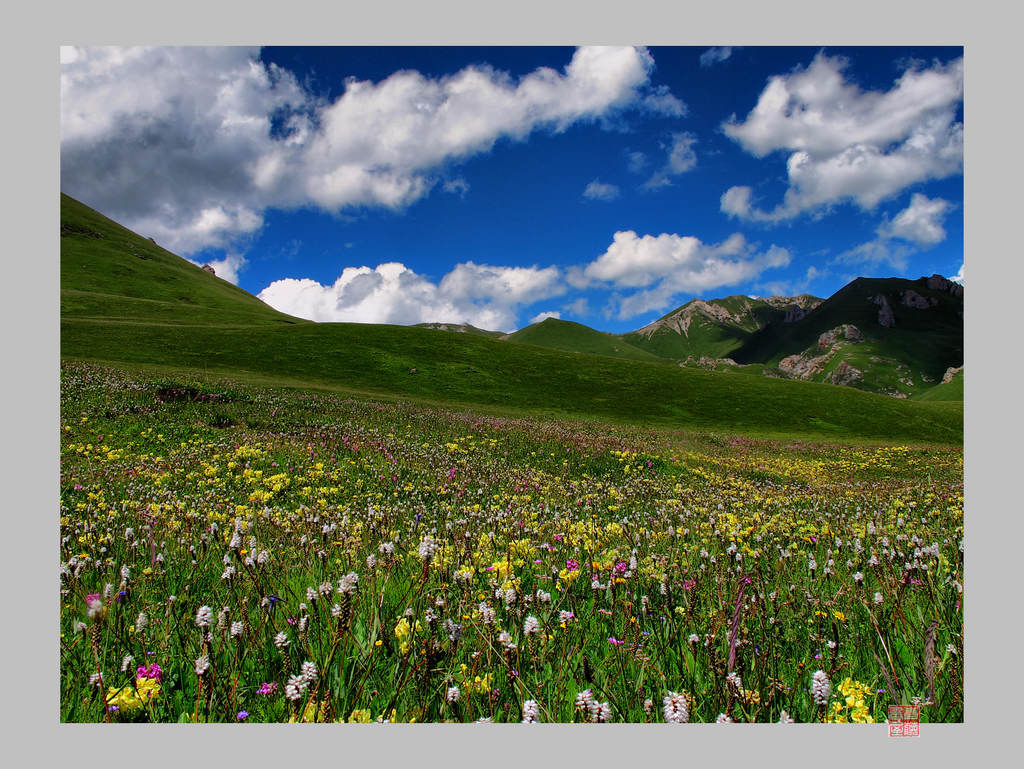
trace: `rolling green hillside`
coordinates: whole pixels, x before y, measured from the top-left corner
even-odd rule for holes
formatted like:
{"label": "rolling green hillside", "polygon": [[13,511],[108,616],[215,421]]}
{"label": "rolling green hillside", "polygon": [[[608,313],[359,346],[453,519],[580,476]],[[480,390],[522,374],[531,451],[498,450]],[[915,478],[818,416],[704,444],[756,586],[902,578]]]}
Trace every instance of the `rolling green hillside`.
{"label": "rolling green hillside", "polygon": [[142,321],[151,323],[219,325],[288,325],[309,323],[276,311],[243,289],[214,276],[149,240],[134,233],[66,195],[60,194],[61,231],[61,318],[90,318],[121,322]]}
{"label": "rolling green hillside", "polygon": [[504,332],[496,331],[492,331],[481,329],[469,324],[462,324],[436,322],[432,323],[426,323],[414,324],[418,328],[425,328],[434,330],[458,333],[467,333],[497,339],[505,336]]}
{"label": "rolling green hillside", "polygon": [[658,356],[640,349],[625,341],[619,336],[597,331],[579,323],[552,318],[548,318],[543,321],[528,326],[506,337],[507,341],[573,352],[656,362],[660,360]]}
{"label": "rolling green hillside", "polygon": [[960,444],[963,436],[962,405],[953,403],[911,403],[842,387],[685,369],[672,365],[548,349],[530,344],[515,344],[467,333],[441,333],[428,328],[342,323],[314,324],[279,314],[249,294],[214,277],[62,195],[62,290],[61,355],[65,358],[135,366],[160,366],[166,369],[298,386],[320,387],[362,394],[571,417],[727,431]]}
{"label": "rolling green hillside", "polygon": [[682,360],[691,357],[728,358],[747,341],[751,335],[770,323],[784,321],[789,306],[808,307],[821,300],[806,295],[792,298],[775,297],[771,300],[763,300],[738,295],[714,300],[693,300],[667,314],[640,330],[624,335],[624,339],[633,345],[661,357]]}
{"label": "rolling green hillside", "polygon": [[949,382],[942,382],[926,390],[915,396],[915,400],[920,401],[933,402],[956,401],[964,401],[964,382],[965,372],[962,370],[955,374]]}

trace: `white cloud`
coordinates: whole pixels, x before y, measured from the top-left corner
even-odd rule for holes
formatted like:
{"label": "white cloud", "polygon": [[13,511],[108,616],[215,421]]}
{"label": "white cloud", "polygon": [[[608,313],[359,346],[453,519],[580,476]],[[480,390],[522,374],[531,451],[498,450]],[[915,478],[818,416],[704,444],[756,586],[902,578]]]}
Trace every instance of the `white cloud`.
{"label": "white cloud", "polygon": [[648,159],[644,152],[635,151],[628,154],[627,161],[628,169],[634,173],[641,173],[648,163]]}
{"label": "white cloud", "polygon": [[693,146],[698,140],[694,134],[687,132],[679,132],[672,135],[669,144],[665,146],[667,153],[667,159],[664,166],[651,177],[643,186],[649,188],[655,188],[670,185],[672,177],[686,172],[696,166],[697,158]]}
{"label": "white cloud", "polygon": [[265,209],[313,205],[332,212],[365,206],[399,209],[411,204],[439,185],[451,192],[465,192],[458,180],[442,183],[441,174],[449,165],[490,150],[500,139],[525,140],[534,130],[564,131],[575,123],[605,119],[626,108],[681,115],[682,102],[648,83],[654,60],[645,48],[586,47],[578,49],[562,72],[542,67],[518,79],[485,66],[470,66],[445,77],[433,78],[405,69],[377,83],[348,79],[341,95],[328,104],[307,93],[288,70],[262,64],[254,48],[67,48],[61,55],[61,189],[139,231],[157,236],[173,250],[188,254],[210,246],[220,248],[259,229]]}
{"label": "white cloud", "polygon": [[442,187],[443,191],[449,193],[456,194],[464,198],[470,188],[469,183],[463,178],[459,177],[445,182]]}
{"label": "white cloud", "polygon": [[588,300],[584,297],[581,297],[564,306],[565,311],[577,317],[584,317],[589,315],[590,311]]}
{"label": "white cloud", "polygon": [[949,277],[949,280],[954,281],[964,286],[964,263],[962,263],[959,270],[957,274]]}
{"label": "white cloud", "polygon": [[533,324],[538,323],[550,318],[560,319],[562,314],[558,311],[546,311],[537,314],[530,319],[530,323]]}
{"label": "white cloud", "polygon": [[907,258],[916,250],[903,243],[893,241],[905,241],[913,243],[920,248],[927,248],[940,242],[947,236],[942,224],[942,218],[953,206],[950,202],[939,198],[931,199],[919,193],[914,193],[908,206],[894,217],[892,221],[883,222],[876,230],[876,238],[840,254],[835,261],[842,263],[887,263],[901,271],[907,268]]}
{"label": "white cloud", "polygon": [[773,245],[765,251],[759,251],[738,232],[719,244],[705,244],[696,237],[665,233],[656,236],[648,235],[640,237],[633,231],[615,232],[612,244],[600,257],[586,266],[578,276],[594,283],[605,283],[621,289],[644,288],[628,296],[616,295],[617,315],[622,320],[652,310],[664,309],[681,293],[696,294],[726,285],[733,285],[760,275],[765,269],[787,266],[791,257],[786,250]]}
{"label": "white cloud", "polygon": [[910,205],[896,216],[891,222],[883,224],[879,229],[879,235],[890,238],[898,238],[913,242],[922,247],[934,245],[945,239],[946,233],[942,225],[942,219],[953,206],[950,202],[942,199],[930,199],[921,193],[915,193],[912,197]]}
{"label": "white cloud", "polygon": [[705,68],[709,67],[716,63],[720,63],[729,59],[734,49],[728,46],[722,47],[711,47],[701,54],[700,59],[700,65]]}
{"label": "white cloud", "polygon": [[839,254],[834,261],[839,264],[856,264],[860,263],[875,264],[888,264],[895,269],[902,271],[907,268],[908,258],[915,250],[904,244],[894,242],[884,238],[876,238]]}
{"label": "white cloud", "polygon": [[467,262],[459,264],[437,284],[400,263],[390,262],[375,267],[347,267],[332,285],[324,285],[310,279],[284,279],[273,282],[259,294],[259,298],[282,312],[320,322],[349,322],[407,324],[426,322],[468,323],[484,329],[510,331],[516,329],[519,309],[536,301],[565,293],[556,267],[498,267]]}
{"label": "white cloud", "polygon": [[908,68],[888,92],[863,91],[856,85],[843,80],[844,60],[818,54],[808,68],[771,78],[754,108],[741,123],[734,117],[723,124],[724,132],[757,158],[778,151],[791,152],[787,162],[788,185],[783,201],[770,212],[750,207],[749,187],[732,187],[722,198],[722,211],[739,218],[755,221],[780,221],[824,209],[833,204],[849,200],[867,211],[914,183],[963,172],[963,125],[955,120],[957,108],[963,97],[963,59],[926,69]]}
{"label": "white cloud", "polygon": [[601,183],[597,178],[587,185],[582,195],[587,199],[609,201],[618,197],[620,193],[619,189],[616,185]]}

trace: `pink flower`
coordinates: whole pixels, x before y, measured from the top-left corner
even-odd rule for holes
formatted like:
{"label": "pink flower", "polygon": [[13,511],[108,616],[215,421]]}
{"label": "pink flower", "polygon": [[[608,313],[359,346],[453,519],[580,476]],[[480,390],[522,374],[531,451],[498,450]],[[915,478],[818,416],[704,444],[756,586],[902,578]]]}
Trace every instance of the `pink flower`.
{"label": "pink flower", "polygon": [[100,593],[89,593],[86,598],[86,603],[91,604],[95,601],[100,599]]}
{"label": "pink flower", "polygon": [[607,639],[610,644],[615,645],[620,645],[624,643],[624,641],[616,639],[614,636]]}

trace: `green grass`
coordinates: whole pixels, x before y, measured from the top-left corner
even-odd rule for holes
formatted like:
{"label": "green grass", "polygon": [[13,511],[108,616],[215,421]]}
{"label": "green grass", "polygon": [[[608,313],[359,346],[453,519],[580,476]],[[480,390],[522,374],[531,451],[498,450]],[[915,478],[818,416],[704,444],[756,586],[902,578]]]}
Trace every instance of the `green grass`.
{"label": "green grass", "polygon": [[623,337],[597,331],[579,323],[552,318],[528,326],[508,336],[506,341],[527,344],[565,351],[652,362],[664,362],[656,355],[641,349],[626,341]]}
{"label": "green grass", "polygon": [[962,403],[964,399],[964,372],[961,371],[954,375],[950,382],[946,383],[941,382],[933,387],[917,395],[915,399],[920,402],[958,402]]}

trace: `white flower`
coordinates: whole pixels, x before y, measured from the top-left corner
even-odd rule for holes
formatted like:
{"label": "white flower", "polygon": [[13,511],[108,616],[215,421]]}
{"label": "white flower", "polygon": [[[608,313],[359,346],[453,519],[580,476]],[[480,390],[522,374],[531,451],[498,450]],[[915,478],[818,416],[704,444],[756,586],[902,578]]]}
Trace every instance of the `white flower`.
{"label": "white flower", "polygon": [[508,648],[512,642],[510,634],[506,631],[502,630],[498,637],[498,641],[503,647]]}
{"label": "white flower", "polygon": [[692,633],[688,638],[688,643],[692,644],[696,644],[700,642],[700,637],[696,633]]}
{"label": "white flower", "polygon": [[827,705],[831,692],[831,684],[827,676],[823,670],[819,670],[814,673],[811,689],[811,691],[815,704],[820,705]]}
{"label": "white flower", "polygon": [[681,694],[669,690],[663,700],[663,712],[665,723],[686,723],[689,718],[689,712],[687,703],[685,697]]}
{"label": "white flower", "polygon": [[144,612],[140,612],[136,620],[135,624],[136,632],[142,632],[148,624],[148,617]]}
{"label": "white flower", "polygon": [[104,608],[102,601],[98,598],[90,602],[87,614],[90,619],[95,619],[103,614]]}
{"label": "white flower", "polygon": [[524,622],[524,634],[528,636],[538,633],[540,626],[538,619],[534,616],[528,616]]}
{"label": "white flower", "polygon": [[436,553],[439,548],[438,543],[431,537],[427,536],[418,544],[418,554],[421,560],[428,561]]}
{"label": "white flower", "polygon": [[301,699],[308,685],[308,680],[302,675],[294,675],[290,677],[285,689],[285,694],[286,698],[293,702]]}
{"label": "white flower", "polygon": [[460,689],[456,686],[452,686],[447,689],[446,694],[446,698],[447,702],[452,703],[457,703],[459,699],[460,695]]}
{"label": "white flower", "polygon": [[206,628],[210,627],[213,617],[212,607],[204,605],[199,608],[196,615],[195,621],[197,625],[202,628]]}
{"label": "white flower", "polygon": [[206,655],[202,655],[195,661],[195,672],[198,676],[202,676],[206,673],[210,666],[210,658]]}
{"label": "white flower", "polygon": [[862,583],[864,579],[863,572],[858,571],[853,574],[854,581],[858,583]]}
{"label": "white flower", "polygon": [[538,714],[539,710],[538,703],[534,700],[525,700],[522,707],[523,713],[522,723],[536,723],[539,721]]}
{"label": "white flower", "polygon": [[315,662],[307,661],[302,664],[301,670],[301,674],[308,682],[312,683],[316,681],[318,677],[318,671]]}
{"label": "white flower", "polygon": [[279,632],[274,639],[274,643],[276,647],[282,650],[286,649],[290,644],[289,640],[284,632]]}
{"label": "white flower", "polygon": [[340,579],[337,589],[339,593],[350,595],[354,593],[358,587],[359,575],[355,572],[350,572]]}
{"label": "white flower", "polygon": [[779,724],[790,724],[794,723],[794,719],[784,710],[780,714]]}
{"label": "white flower", "polygon": [[241,621],[235,621],[231,623],[230,634],[233,637],[239,637],[243,633],[244,627],[244,623]]}
{"label": "white flower", "polygon": [[716,723],[733,723],[733,719],[724,713],[720,713],[716,719]]}
{"label": "white flower", "polygon": [[122,661],[121,668],[121,672],[125,672],[130,667],[134,660],[133,655],[125,655]]}
{"label": "white flower", "polygon": [[879,604],[883,603],[884,599],[880,592],[876,592],[874,595],[873,600],[875,604]]}

